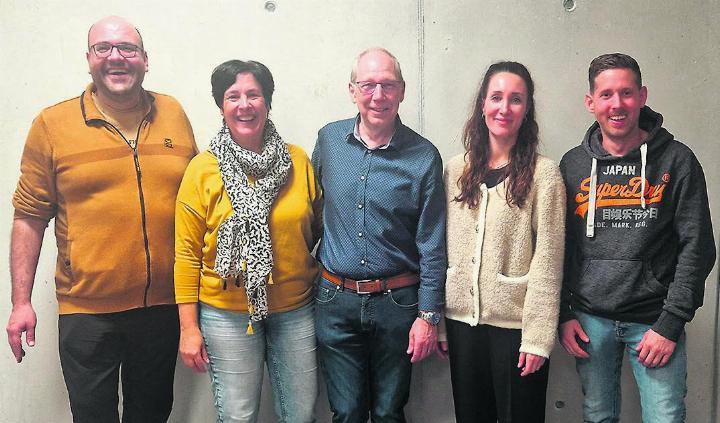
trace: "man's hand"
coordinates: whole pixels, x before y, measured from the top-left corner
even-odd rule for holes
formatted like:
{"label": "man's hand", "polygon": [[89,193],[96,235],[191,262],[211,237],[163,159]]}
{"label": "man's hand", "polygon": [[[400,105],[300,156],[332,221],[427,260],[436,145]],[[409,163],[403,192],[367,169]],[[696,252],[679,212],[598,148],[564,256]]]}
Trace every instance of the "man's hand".
{"label": "man's hand", "polygon": [[651,329],[649,329],[643,336],[639,344],[637,345],[636,350],[639,354],[638,361],[646,367],[652,368],[665,366],[668,362],[675,350],[676,343],[664,337]]}
{"label": "man's hand", "polygon": [[577,319],[573,319],[560,324],[560,341],[565,350],[571,355],[578,358],[588,358],[589,354],[581,348],[577,341],[578,336],[583,342],[589,343],[590,339],[584,331],[580,323]]}
{"label": "man's hand", "polygon": [[419,318],[416,318],[409,332],[409,344],[407,354],[411,355],[411,363],[419,362],[437,350],[437,328],[431,325],[424,320]]}
{"label": "man's hand", "polygon": [[202,373],[206,372],[206,366],[209,362],[209,361],[201,332],[198,327],[181,329],[179,348],[181,358],[185,365],[197,373]]}
{"label": "man's hand", "polygon": [[8,342],[18,364],[21,363],[25,352],[22,346],[22,332],[26,333],[25,337],[26,343],[29,347],[35,346],[35,329],[37,321],[36,314],[30,303],[23,303],[13,306],[6,330],[8,337]]}
{"label": "man's hand", "polygon": [[529,375],[535,372],[541,368],[545,362],[546,358],[541,356],[529,353],[521,352],[519,356],[519,360],[517,366],[520,369],[522,369],[521,374],[522,377]]}

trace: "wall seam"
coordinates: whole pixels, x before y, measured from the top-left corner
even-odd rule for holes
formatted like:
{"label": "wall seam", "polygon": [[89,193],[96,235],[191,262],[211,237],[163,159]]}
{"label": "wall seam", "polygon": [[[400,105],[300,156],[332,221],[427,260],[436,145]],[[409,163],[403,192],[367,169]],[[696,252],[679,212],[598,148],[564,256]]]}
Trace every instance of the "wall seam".
{"label": "wall seam", "polygon": [[[713,360],[712,360],[714,372],[712,378],[712,385],[711,408],[710,412],[711,416],[711,421],[716,422],[718,421],[720,411],[720,385],[720,316],[720,270],[718,270],[718,282],[715,289],[716,293],[715,298],[715,315],[714,324],[715,340],[713,348]],[[716,267],[718,265],[716,259]]]}
{"label": "wall seam", "polygon": [[424,72],[425,58],[424,54],[425,38],[424,13],[424,0],[418,0],[417,7],[417,21],[418,33],[417,37],[418,41],[417,47],[418,61],[418,96],[419,100],[418,109],[418,116],[419,134],[425,134],[425,121],[424,117],[425,113]]}

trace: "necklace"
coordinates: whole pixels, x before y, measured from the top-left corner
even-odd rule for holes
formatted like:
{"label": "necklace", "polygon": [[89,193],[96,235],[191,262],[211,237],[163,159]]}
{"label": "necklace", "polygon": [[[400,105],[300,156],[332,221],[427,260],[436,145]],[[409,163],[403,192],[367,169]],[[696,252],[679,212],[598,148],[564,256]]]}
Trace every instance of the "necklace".
{"label": "necklace", "polygon": [[489,163],[488,162],[488,167],[493,170],[496,170],[505,167],[511,161],[508,159],[503,162],[499,164],[492,165]]}

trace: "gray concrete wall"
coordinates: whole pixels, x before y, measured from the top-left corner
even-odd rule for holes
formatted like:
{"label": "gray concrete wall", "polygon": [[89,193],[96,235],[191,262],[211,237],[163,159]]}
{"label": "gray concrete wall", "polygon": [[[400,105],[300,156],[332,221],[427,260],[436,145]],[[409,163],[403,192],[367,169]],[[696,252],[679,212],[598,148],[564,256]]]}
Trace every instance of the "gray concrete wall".
{"label": "gray concrete wall", "polygon": [[[221,118],[210,96],[209,75],[214,66],[230,58],[256,59],[270,66],[277,84],[272,117],[285,139],[312,151],[317,129],[326,122],[355,114],[346,89],[352,57],[365,46],[382,45],[399,56],[408,85],[401,113],[403,120],[433,141],[446,159],[462,151],[459,135],[483,71],[495,60],[510,59],[524,62],[534,75],[543,152],[555,160],[578,141],[593,118],[582,106],[588,62],[598,54],[615,51],[627,52],[639,60],[649,92],[649,105],[664,114],[666,127],[695,150],[706,170],[717,234],[720,199],[714,187],[720,183],[720,146],[713,131],[720,111],[718,75],[720,64],[720,1],[578,0],[575,11],[565,12],[562,1],[435,0],[362,1],[275,0],[275,12],[266,11],[264,0],[168,1],[106,1],[95,3],[72,0],[21,1],[0,0],[0,139],[4,140],[0,163],[0,194],[5,200],[0,208],[0,257],[7,257],[12,210],[9,200],[16,183],[23,144],[32,119],[44,107],[80,93],[89,79],[84,55],[88,25],[102,16],[119,13],[137,24],[143,34],[151,63],[144,87],[176,96],[186,108],[201,148],[206,147]],[[53,292],[54,240],[50,228],[41,254],[33,300],[38,316],[38,345],[29,351],[22,365],[16,365],[8,348],[0,345],[0,422],[71,422],[57,355],[56,303]],[[688,423],[716,422],[720,412],[718,397],[718,275],[716,269],[708,280],[704,306],[688,329],[689,370]],[[453,422],[447,363],[433,358],[416,366],[408,415],[411,422]],[[558,347],[553,355],[547,414],[550,422],[580,422],[580,390],[572,361]],[[214,422],[208,377],[195,375],[178,365],[173,422]],[[626,366],[623,382],[624,404],[623,421],[640,422],[638,396]],[[0,319],[9,316],[9,271],[0,268]],[[268,386],[262,405],[262,422],[273,421]],[[319,421],[330,420],[323,391],[318,402]]]}

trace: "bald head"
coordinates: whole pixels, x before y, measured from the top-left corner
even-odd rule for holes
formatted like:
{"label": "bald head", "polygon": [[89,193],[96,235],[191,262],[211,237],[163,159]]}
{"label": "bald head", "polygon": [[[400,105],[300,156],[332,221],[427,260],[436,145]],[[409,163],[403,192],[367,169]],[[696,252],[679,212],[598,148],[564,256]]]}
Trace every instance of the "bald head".
{"label": "bald head", "polygon": [[394,55],[384,48],[380,47],[373,47],[366,49],[359,53],[354,62],[352,67],[350,81],[355,83],[357,76],[359,63],[365,56],[370,55],[376,56],[378,55],[385,56],[389,57],[392,61],[396,80],[400,81],[404,81],[402,76],[402,72],[399,63],[397,59]]}
{"label": "bald head", "polygon": [[137,38],[131,42],[144,50],[142,37],[138,29],[131,23],[122,17],[116,16],[107,16],[94,23],[90,28],[88,32],[88,48],[98,42],[97,37],[98,32],[109,30],[117,31],[130,29],[135,33]]}

